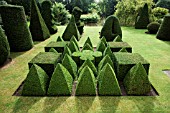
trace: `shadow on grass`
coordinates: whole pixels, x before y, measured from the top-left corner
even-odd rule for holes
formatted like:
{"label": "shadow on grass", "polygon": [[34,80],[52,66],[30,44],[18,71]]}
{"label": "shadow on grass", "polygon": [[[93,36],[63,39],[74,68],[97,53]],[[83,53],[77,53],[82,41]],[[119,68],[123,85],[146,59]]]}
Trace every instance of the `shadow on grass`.
{"label": "shadow on grass", "polygon": [[170,41],[163,41],[167,44],[170,45]]}
{"label": "shadow on grass", "polygon": [[64,97],[46,97],[45,101],[44,102],[44,106],[43,113],[47,113],[50,112],[48,113],[55,112],[55,110],[56,110],[70,97],[68,96],[69,97],[66,96]]}
{"label": "shadow on grass", "polygon": [[101,112],[111,113],[115,113],[120,101],[120,97],[118,96],[119,97],[107,96],[99,96],[99,100],[101,107],[102,112],[101,110]]}
{"label": "shadow on grass", "polygon": [[10,57],[13,59],[25,53],[26,51],[22,52],[12,52],[10,53]]}
{"label": "shadow on grass", "polygon": [[84,113],[88,112],[89,108],[91,107],[95,98],[95,96],[83,97],[85,96],[80,97],[78,95],[75,99],[77,110],[78,113]]}
{"label": "shadow on grass", "polygon": [[42,97],[20,97],[17,101],[13,109],[12,113],[16,113],[20,112],[21,113],[26,113],[30,110],[28,109],[31,109],[32,106],[39,101]]}

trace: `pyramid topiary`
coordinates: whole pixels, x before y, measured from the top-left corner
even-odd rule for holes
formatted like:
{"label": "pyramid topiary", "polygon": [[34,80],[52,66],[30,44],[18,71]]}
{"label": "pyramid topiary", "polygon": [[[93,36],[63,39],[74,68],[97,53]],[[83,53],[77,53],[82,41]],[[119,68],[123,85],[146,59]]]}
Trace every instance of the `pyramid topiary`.
{"label": "pyramid topiary", "polygon": [[122,36],[122,32],[121,28],[119,24],[119,21],[117,17],[113,15],[112,15],[108,17],[107,16],[105,23],[102,28],[101,31],[100,38],[104,36],[105,37],[107,41],[113,41],[115,37],[119,35],[121,38]]}
{"label": "pyramid topiary", "polygon": [[105,36],[102,36],[101,41],[102,42],[104,43],[107,48],[107,46],[108,44],[106,40]]}
{"label": "pyramid topiary", "polygon": [[8,38],[8,40],[10,47],[10,51],[18,52],[30,50],[33,46],[33,43],[31,34],[27,25],[27,22],[24,10],[25,9],[21,6],[9,5],[5,5],[0,7],[0,12],[3,22],[4,29],[6,34]]}
{"label": "pyramid topiary", "polygon": [[45,71],[40,67],[38,65],[34,64],[33,64],[30,69],[28,74],[24,82],[22,93],[23,96],[42,96],[46,95],[47,90],[49,81],[49,78]]}
{"label": "pyramid topiary", "polygon": [[79,51],[79,47],[78,49],[76,45],[73,41],[71,41],[68,46],[70,50],[72,53],[75,52]]}
{"label": "pyramid topiary", "polygon": [[106,56],[108,54],[112,61],[114,62],[115,60],[114,55],[111,50],[109,46],[107,46],[103,53],[103,56]]}
{"label": "pyramid topiary", "polygon": [[79,69],[78,72],[79,74],[84,68],[84,67],[88,66],[93,72],[94,76],[97,77],[97,70],[95,66],[91,61],[92,60],[87,59],[82,65]]}
{"label": "pyramid topiary", "polygon": [[52,48],[48,51],[51,52],[53,52],[57,54],[59,53],[53,48]]}
{"label": "pyramid topiary", "polygon": [[161,40],[170,41],[170,31],[169,33],[170,27],[170,15],[166,15],[166,17],[165,15],[162,23],[157,33],[156,37]]}
{"label": "pyramid topiary", "polygon": [[129,52],[125,49],[127,48],[123,48],[118,52]]}
{"label": "pyramid topiary", "polygon": [[76,25],[75,22],[74,16],[72,14],[72,16],[69,23],[68,24],[62,36],[62,38],[66,41],[70,41],[71,37],[74,35],[77,40],[81,39],[80,38],[80,35]]}
{"label": "pyramid topiary", "polygon": [[69,71],[73,78],[73,79],[77,79],[77,65],[73,59],[67,54],[65,54],[64,59],[62,61],[62,65]]}
{"label": "pyramid topiary", "polygon": [[72,52],[71,54],[71,51],[67,45],[64,47],[64,51],[62,55],[64,58],[65,54],[67,54],[71,56]]}
{"label": "pyramid topiary", "polygon": [[96,93],[96,89],[95,78],[93,73],[91,69],[87,66],[85,66],[82,71],[81,71],[79,76],[78,81],[76,88],[76,94],[77,96],[86,95],[94,95],[95,97]]}
{"label": "pyramid topiary", "polygon": [[116,77],[116,76],[113,69],[112,69],[111,65],[107,63],[103,68],[99,76],[99,84],[98,82],[99,86],[98,93],[100,95],[108,95],[106,96],[111,95],[121,95],[121,91],[117,80]]}
{"label": "pyramid topiary", "polygon": [[72,77],[68,71],[62,64],[58,63],[55,69],[51,78],[51,79],[48,90],[47,95],[51,96],[66,95],[71,95],[72,89],[73,78]]}
{"label": "pyramid topiary", "polygon": [[84,45],[88,43],[91,47],[93,47],[92,43],[89,37],[88,37],[85,42]]}
{"label": "pyramid topiary", "polygon": [[57,40],[55,41],[58,42],[63,42],[65,41],[61,38],[63,37],[58,36]]}
{"label": "pyramid topiary", "polygon": [[31,0],[31,9],[30,24],[30,30],[34,41],[42,41],[50,37],[50,33],[41,15],[38,7],[35,0]]}
{"label": "pyramid topiary", "polygon": [[41,13],[46,25],[47,25],[47,29],[48,28],[50,33],[52,34],[56,33],[58,29],[56,25],[55,26],[54,15],[52,13],[52,5],[53,5],[51,1],[48,1],[46,0],[42,2],[41,5]]}
{"label": "pyramid topiary", "polygon": [[141,63],[140,62],[138,63],[130,69],[126,76],[125,77],[123,81],[125,89],[126,89],[126,93],[129,95],[143,95],[148,93],[148,91],[149,93],[151,89],[151,85],[149,81],[148,76],[145,69]]}
{"label": "pyramid topiary", "polygon": [[103,53],[106,48],[105,44],[101,41],[100,41],[97,46],[96,49],[97,51],[101,51]]}
{"label": "pyramid topiary", "polygon": [[146,29],[148,24],[149,24],[149,16],[148,9],[148,5],[146,2],[142,10],[141,11],[140,13],[139,11],[139,15],[138,13],[135,24],[135,28],[138,29]]}
{"label": "pyramid topiary", "polygon": [[119,35],[112,41],[115,42],[123,42],[121,37]]}
{"label": "pyramid topiary", "polygon": [[4,32],[3,31],[3,30],[0,26],[0,65],[4,64],[4,63],[8,58],[10,54],[10,49],[9,44]]}
{"label": "pyramid topiary", "polygon": [[86,43],[83,47],[81,51],[85,50],[89,50],[93,51],[93,48],[88,44],[90,43]]}
{"label": "pyramid topiary", "polygon": [[70,40],[70,42],[73,41],[76,45],[78,49],[80,48],[77,40],[74,35],[73,35]]}

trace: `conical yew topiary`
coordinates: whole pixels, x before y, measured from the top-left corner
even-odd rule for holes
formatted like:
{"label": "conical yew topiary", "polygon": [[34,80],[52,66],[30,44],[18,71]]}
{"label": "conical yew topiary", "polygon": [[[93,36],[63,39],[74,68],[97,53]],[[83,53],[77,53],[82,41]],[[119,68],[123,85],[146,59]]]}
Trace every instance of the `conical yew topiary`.
{"label": "conical yew topiary", "polygon": [[101,41],[100,41],[97,46],[96,49],[96,51],[101,51],[103,53],[106,48],[105,44]]}
{"label": "conical yew topiary", "polygon": [[107,46],[108,44],[106,40],[105,36],[102,36],[101,41],[102,42],[104,43],[107,48]]}
{"label": "conical yew topiary", "polygon": [[78,49],[80,48],[77,40],[74,35],[73,35],[70,40],[70,42],[73,41],[76,45]]}
{"label": "conical yew topiary", "polygon": [[72,53],[75,52],[79,51],[79,47],[78,49],[76,45],[73,41],[71,41],[68,46],[68,47]]}
{"label": "conical yew topiary", "polygon": [[137,64],[131,68],[125,77],[123,81],[125,89],[126,89],[126,93],[129,95],[143,95],[148,93],[148,91],[149,93],[151,89],[151,85],[149,81],[148,76],[145,69],[141,63],[139,63]]}
{"label": "conical yew topiary", "polygon": [[30,69],[28,74],[24,82],[22,93],[23,96],[42,96],[46,95],[47,90],[49,81],[49,78],[45,71],[40,67],[38,65],[34,64],[33,64]]}
{"label": "conical yew topiary", "polygon": [[65,41],[61,38],[63,37],[58,36],[57,40],[55,41],[58,42],[63,42]]}
{"label": "conical yew topiary", "polygon": [[59,63],[56,67],[51,78],[51,79],[48,90],[47,95],[51,96],[64,95],[71,95],[72,89],[73,78],[72,77],[68,71],[63,65]]}
{"label": "conical yew topiary", "polygon": [[98,82],[99,86],[99,95],[121,95],[121,91],[117,80],[116,77],[116,76],[113,69],[112,69],[111,65],[107,63],[103,68],[100,74],[98,79],[99,83]]}
{"label": "conical yew topiary", "polygon": [[126,49],[126,48],[123,47],[119,52],[128,52]]}
{"label": "conical yew topiary", "polygon": [[103,56],[109,55],[109,56],[114,63],[115,59],[114,55],[111,50],[109,46],[107,46],[103,53]]}
{"label": "conical yew topiary", "polygon": [[92,43],[89,37],[88,37],[85,42],[84,45],[88,43],[91,47],[93,47]]}
{"label": "conical yew topiary", "polygon": [[88,44],[90,43],[86,43],[83,47],[81,51],[85,50],[89,50],[93,51],[93,48]]}
{"label": "conical yew topiary", "polygon": [[112,41],[115,42],[123,42],[121,37],[119,35]]}
{"label": "conical yew topiary", "polygon": [[65,54],[67,54],[71,56],[72,52],[71,54],[71,51],[67,45],[64,47],[64,51],[62,55],[62,58],[64,58]]}

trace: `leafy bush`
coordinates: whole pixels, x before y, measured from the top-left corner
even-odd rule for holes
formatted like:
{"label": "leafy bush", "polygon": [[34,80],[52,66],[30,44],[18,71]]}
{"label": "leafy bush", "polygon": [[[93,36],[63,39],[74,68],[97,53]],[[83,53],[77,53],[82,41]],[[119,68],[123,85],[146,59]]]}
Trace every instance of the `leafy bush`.
{"label": "leafy bush", "polygon": [[120,95],[119,96],[121,95],[121,91],[117,80],[114,71],[110,65],[110,64],[107,63],[103,68],[99,76],[98,82],[99,86],[98,91],[99,95],[106,95],[104,96],[108,95],[106,96],[113,95],[118,95],[116,96]]}
{"label": "leafy bush", "polygon": [[52,7],[52,11],[54,16],[55,21],[59,24],[63,25],[67,23],[68,21],[68,16],[69,12],[66,10],[65,5],[64,5],[61,3],[59,3],[55,2]]}
{"label": "leafy bush", "polygon": [[56,67],[51,78],[48,90],[47,95],[52,96],[58,96],[71,95],[72,89],[72,85],[73,81],[72,77],[68,71],[63,65],[59,63]]}
{"label": "leafy bush", "polygon": [[154,34],[156,34],[160,26],[161,25],[157,22],[150,22],[152,23],[148,24],[147,28],[149,32],[149,33]]}
{"label": "leafy bush", "polygon": [[33,46],[33,43],[31,34],[28,27],[25,14],[24,9],[22,6],[6,5],[0,7],[0,11],[3,22],[4,29],[6,34],[8,38],[8,41],[10,46],[10,50],[12,51],[16,51],[18,52],[30,50]]}
{"label": "leafy bush", "polygon": [[92,4],[88,5],[88,13],[97,13],[99,15],[103,14],[102,13],[100,7],[97,3],[90,3]]}
{"label": "leafy bush", "polygon": [[4,32],[3,31],[3,30],[0,26],[0,65],[4,64],[5,60],[6,61],[10,54],[10,49],[9,44]]}
{"label": "leafy bush", "polygon": [[170,10],[170,1],[168,0],[160,0],[156,3],[156,7],[160,7],[165,8],[169,10]]}
{"label": "leafy bush", "polygon": [[96,23],[100,20],[100,16],[96,13],[90,13],[86,14],[83,14],[80,19],[81,20],[86,24],[91,23]]}
{"label": "leafy bush", "polygon": [[49,78],[45,71],[40,67],[38,65],[34,64],[33,64],[30,69],[28,74],[24,82],[22,93],[23,96],[42,96],[46,95],[47,90],[49,81]]}
{"label": "leafy bush", "polygon": [[126,91],[127,94],[130,95],[144,95],[148,93],[148,91],[149,93],[151,89],[151,85],[149,81],[148,76],[145,69],[141,63],[137,63],[136,65],[131,68],[125,77],[123,81]]}
{"label": "leafy bush", "polygon": [[152,12],[154,16],[155,18],[156,16],[156,20],[158,20],[162,18],[166,15],[168,14],[169,10],[165,8],[157,7],[153,9]]}

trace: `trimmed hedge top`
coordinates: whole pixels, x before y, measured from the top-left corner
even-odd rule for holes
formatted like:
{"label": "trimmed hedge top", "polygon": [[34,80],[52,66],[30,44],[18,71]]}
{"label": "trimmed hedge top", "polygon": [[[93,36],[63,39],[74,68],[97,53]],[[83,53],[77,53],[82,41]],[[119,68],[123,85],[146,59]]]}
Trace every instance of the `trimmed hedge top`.
{"label": "trimmed hedge top", "polygon": [[94,47],[91,47],[89,43],[86,43],[83,47],[81,51],[85,50],[89,50],[94,51],[93,48]]}
{"label": "trimmed hedge top", "polygon": [[89,37],[88,37],[84,44],[85,46],[87,43],[92,47],[93,47],[92,43]]}
{"label": "trimmed hedge top", "polygon": [[115,42],[123,42],[121,37],[119,35],[112,41]]}

